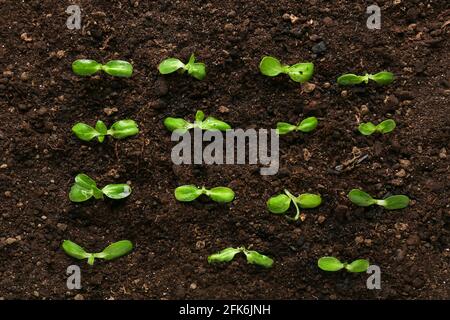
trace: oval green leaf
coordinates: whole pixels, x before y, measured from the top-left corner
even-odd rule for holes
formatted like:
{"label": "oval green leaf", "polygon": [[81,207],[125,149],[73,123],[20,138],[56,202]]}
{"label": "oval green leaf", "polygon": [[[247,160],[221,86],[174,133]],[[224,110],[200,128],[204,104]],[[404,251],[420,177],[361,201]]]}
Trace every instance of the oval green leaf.
{"label": "oval green leaf", "polygon": [[311,208],[315,208],[319,206],[322,202],[321,196],[316,194],[304,193],[306,194],[302,194],[297,198],[297,202],[301,208],[307,208],[305,209]]}
{"label": "oval green leaf", "polygon": [[337,83],[340,85],[345,85],[343,86],[350,85],[354,85],[359,84],[363,82],[365,78],[364,76],[360,76],[353,74],[344,74],[337,79]]}
{"label": "oval green leaf", "polygon": [[172,132],[176,130],[186,131],[190,129],[192,126],[190,123],[181,118],[175,118],[169,117],[164,120],[164,124],[167,129]]}
{"label": "oval green leaf", "polygon": [[285,122],[278,122],[277,124],[276,133],[279,135],[283,135],[293,131],[298,128],[296,126]]}
{"label": "oval green leaf", "polygon": [[370,122],[366,122],[368,123],[361,123],[358,128],[359,132],[362,134],[367,136],[372,134],[377,130],[377,126]]}
{"label": "oval green leaf", "polygon": [[100,253],[94,254],[94,256],[98,258],[102,258],[106,260],[112,260],[122,256],[128,253],[133,249],[133,245],[131,241],[127,240],[123,240],[113,243],[107,247]]}
{"label": "oval green leaf", "polygon": [[118,77],[131,77],[133,72],[133,68],[132,66],[129,62],[121,60],[112,60],[102,66],[102,68],[107,74]]}
{"label": "oval green leaf", "polygon": [[139,131],[137,123],[133,120],[122,120],[115,122],[108,131],[108,133],[112,136],[117,139],[122,139],[131,136],[135,135],[140,132]]}
{"label": "oval green leaf", "polygon": [[291,198],[284,194],[281,194],[270,198],[267,202],[267,207],[269,211],[275,214],[280,214],[284,213],[289,209],[291,202]]}
{"label": "oval green leaf", "polygon": [[312,63],[306,62],[308,63],[298,63],[291,66],[287,69],[287,73],[292,80],[296,82],[303,83],[308,81],[311,79],[314,72],[314,64]]}
{"label": "oval green leaf", "polygon": [[84,259],[89,258],[90,254],[85,251],[84,248],[69,240],[64,240],[62,244],[62,247],[66,254],[77,259]]}
{"label": "oval green leaf", "polygon": [[317,127],[318,123],[318,119],[315,117],[309,117],[305,119],[298,125],[297,129],[303,132],[307,133],[312,131]]}
{"label": "oval green leaf", "polygon": [[272,267],[274,261],[270,258],[269,257],[252,250],[244,250],[244,254],[246,255],[247,261],[250,264],[255,264],[263,267],[268,268]]}
{"label": "oval green leaf", "polygon": [[384,134],[391,132],[396,128],[396,122],[392,119],[388,119],[383,121],[376,126],[376,130],[381,133]]}
{"label": "oval green leaf", "polygon": [[128,184],[110,184],[105,186],[102,190],[103,193],[108,197],[112,199],[122,199],[128,197],[131,193],[132,189],[131,188]]}
{"label": "oval green leaf", "polygon": [[158,69],[161,74],[169,74],[174,72],[181,68],[184,68],[185,64],[178,59],[174,58],[169,58],[164,60],[159,64]]}
{"label": "oval green leaf", "polygon": [[267,56],[265,56],[261,61],[259,66],[260,72],[264,75],[272,77],[279,75],[282,71],[282,66],[279,60],[273,57]]}
{"label": "oval green leaf", "polygon": [[71,188],[69,193],[69,197],[70,201],[75,202],[83,202],[88,200],[93,196],[94,192],[92,189],[87,189],[77,184],[73,184]]}
{"label": "oval green leaf", "polygon": [[354,189],[349,192],[348,197],[350,201],[359,206],[366,207],[372,205],[376,203],[376,200],[372,198],[369,194],[361,190],[357,189]]}
{"label": "oval green leaf", "polygon": [[368,260],[363,259],[359,259],[354,261],[350,264],[348,264],[344,267],[348,270],[347,271],[354,273],[361,272],[366,272],[370,265]]}
{"label": "oval green leaf", "polygon": [[232,128],[229,124],[228,124],[213,117],[208,117],[200,124],[200,128],[204,130],[213,131],[226,131]]}
{"label": "oval green leaf", "polygon": [[374,75],[370,75],[369,77],[378,84],[381,85],[387,85],[393,82],[394,80],[394,74],[390,72],[384,71],[383,71]]}
{"label": "oval green leaf", "polygon": [[90,126],[86,124],[82,123],[76,123],[72,128],[72,132],[80,139],[84,141],[89,141],[93,139],[95,137],[99,136],[100,134],[97,130]]}
{"label": "oval green leaf", "polygon": [[333,272],[338,271],[344,268],[344,264],[340,262],[337,258],[333,257],[321,257],[318,261],[318,267],[323,270],[326,271]]}
{"label": "oval green leaf", "polygon": [[74,61],[72,64],[72,69],[74,73],[80,76],[89,76],[94,74],[99,71],[102,67],[102,65],[94,60],[86,59],[81,59]]}
{"label": "oval green leaf", "polygon": [[215,187],[211,189],[210,189],[207,194],[213,201],[221,203],[227,203],[233,201],[235,194],[233,190],[227,187]]}
{"label": "oval green leaf", "polygon": [[202,194],[202,190],[193,185],[183,185],[185,186],[180,186],[175,189],[175,197],[178,201],[187,202],[192,201],[196,199]]}
{"label": "oval green leaf", "polygon": [[199,80],[203,80],[206,76],[206,67],[204,63],[195,63],[191,65],[187,65],[188,69],[188,74]]}
{"label": "oval green leaf", "polygon": [[209,256],[208,257],[208,263],[215,263],[228,262],[232,260],[237,253],[241,252],[241,248],[234,248],[230,247],[222,250],[216,253]]}
{"label": "oval green leaf", "polygon": [[380,201],[380,205],[382,205],[385,209],[392,210],[401,209],[406,208],[409,204],[410,200],[408,196],[402,195],[394,195]]}

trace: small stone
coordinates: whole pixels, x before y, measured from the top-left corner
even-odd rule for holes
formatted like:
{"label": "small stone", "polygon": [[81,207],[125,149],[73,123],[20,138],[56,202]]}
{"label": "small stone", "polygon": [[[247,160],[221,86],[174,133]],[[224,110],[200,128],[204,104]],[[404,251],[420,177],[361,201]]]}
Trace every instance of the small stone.
{"label": "small stone", "polygon": [[4,72],[3,70],[3,76],[7,77],[8,78],[12,78],[14,74],[13,72],[9,70],[5,70]]}
{"label": "small stone", "polygon": [[40,295],[38,291],[34,291],[33,294],[35,297],[39,297],[39,295]]}
{"label": "small stone", "polygon": [[61,223],[57,223],[57,225],[56,225],[59,230],[64,231],[66,230],[68,226],[66,225],[68,224]]}
{"label": "small stone", "polygon": [[304,92],[309,93],[313,92],[315,90],[316,86],[316,85],[312,83],[307,82],[303,84],[302,88]]}
{"label": "small stone", "polygon": [[9,237],[11,238],[7,238],[5,241],[6,245],[10,245],[18,241],[17,240],[16,238]]}
{"label": "small stone", "polygon": [[327,89],[331,87],[331,83],[330,82],[326,82],[323,84],[323,88]]}
{"label": "small stone", "polygon": [[116,107],[110,108],[107,107],[103,109],[104,113],[108,116],[109,116],[119,111],[118,110]]}
{"label": "small stone", "polygon": [[341,97],[346,98],[348,95],[348,91],[347,90],[343,90],[341,93]]}
{"label": "small stone", "polygon": [[83,295],[79,294],[77,294],[76,296],[75,294],[74,300],[84,300],[84,299]]}
{"label": "small stone", "polygon": [[219,112],[222,113],[226,113],[230,112],[230,109],[228,107],[221,105],[223,106],[219,106]]}
{"label": "small stone", "polygon": [[411,165],[411,161],[406,159],[400,159],[399,162],[401,167],[406,168],[407,168]]}
{"label": "small stone", "polygon": [[443,148],[440,150],[439,157],[441,159],[446,159],[447,157],[447,152],[445,148]]}
{"label": "small stone", "polygon": [[388,95],[390,96],[386,96],[386,97],[384,100],[385,108],[385,112],[389,112],[394,111],[397,106],[399,105],[399,101],[396,96],[392,95]]}
{"label": "small stone", "polygon": [[309,161],[311,159],[311,155],[310,151],[306,148],[304,148],[303,151],[303,156],[305,161]]}
{"label": "small stone", "polygon": [[326,217],[322,215],[321,214],[318,218],[318,220],[317,220],[319,224],[322,224],[326,219]]}
{"label": "small stone", "polygon": [[224,30],[230,32],[234,30],[234,25],[232,23],[228,23],[224,25]]}
{"label": "small stone", "polygon": [[368,109],[367,105],[362,105],[360,111],[362,115],[365,115],[369,113],[369,107]]}
{"label": "small stone", "polygon": [[23,81],[28,81],[29,79],[29,74],[26,72],[22,72],[20,76],[20,79]]}
{"label": "small stone", "polygon": [[405,177],[406,175],[406,171],[404,169],[400,169],[395,175],[398,177]]}
{"label": "small stone", "polygon": [[190,289],[195,290],[197,288],[197,284],[195,283],[191,283],[190,285]]}
{"label": "small stone", "polygon": [[205,241],[201,240],[200,240],[196,242],[196,249],[200,249],[198,250],[205,248]]}
{"label": "small stone", "polygon": [[368,246],[372,246],[373,241],[370,239],[365,239],[364,242],[365,245]]}
{"label": "small stone", "polygon": [[282,17],[283,20],[288,21],[290,20],[290,14],[288,13],[284,13]]}
{"label": "small stone", "polygon": [[26,33],[22,33],[20,37],[23,41],[27,42],[31,42],[33,40],[31,36],[30,36]]}
{"label": "small stone", "polygon": [[45,107],[42,107],[37,110],[37,114],[40,116],[46,115],[48,111],[49,110]]}
{"label": "small stone", "polygon": [[355,238],[355,242],[358,244],[360,244],[364,242],[364,238],[362,236],[358,236]]}
{"label": "small stone", "polygon": [[58,50],[56,53],[56,57],[60,59],[64,58],[65,56],[65,51],[63,50]]}
{"label": "small stone", "polygon": [[412,234],[414,235],[410,235],[406,241],[407,245],[410,245],[411,246],[420,244],[421,239],[420,238],[417,234]]}
{"label": "small stone", "polygon": [[324,41],[322,41],[312,47],[312,49],[313,53],[317,54],[324,53],[327,49],[327,47]]}
{"label": "small stone", "polygon": [[6,198],[11,198],[12,194],[11,191],[6,191],[5,190],[4,195]]}

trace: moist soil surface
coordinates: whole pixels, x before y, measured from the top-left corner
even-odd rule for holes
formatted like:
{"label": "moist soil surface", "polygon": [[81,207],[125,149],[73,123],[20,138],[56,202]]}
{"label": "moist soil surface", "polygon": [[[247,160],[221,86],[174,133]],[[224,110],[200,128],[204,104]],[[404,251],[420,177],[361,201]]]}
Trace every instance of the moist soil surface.
{"label": "moist soil surface", "polygon": [[[0,299],[341,299],[381,299],[450,298],[450,256],[450,154],[449,55],[450,9],[447,0],[425,1],[416,0],[380,1],[382,23],[380,31],[367,29],[366,1],[137,1],[78,1],[82,11],[81,30],[69,30],[66,25],[68,1],[0,1]],[[192,119],[197,109],[231,124],[233,128],[274,128],[279,120],[294,123],[308,116],[319,117],[319,127],[311,134],[293,133],[280,137],[280,169],[277,175],[261,176],[258,165],[174,165],[171,160],[172,142],[162,120],[169,116]],[[86,172],[101,186],[111,183],[130,183],[134,192],[124,201],[91,200],[81,204],[70,203],[67,195],[76,173]],[[291,222],[267,211],[266,200],[286,188],[296,194],[309,192],[322,194],[323,204],[315,209],[302,211],[304,221]],[[101,118],[108,126],[120,119],[135,119],[142,132],[126,140],[106,139],[104,143],[82,142],[73,135],[70,128],[78,121],[93,125]],[[113,242],[129,238],[136,246],[130,254],[114,261],[97,261],[93,267],[67,256],[60,248],[63,239],[69,239],[94,252]],[[292,82],[285,74],[272,79],[261,75],[257,66],[264,55],[273,55],[288,64],[309,60],[315,64],[314,89]],[[336,256],[345,262],[364,257],[381,268],[381,290],[366,289],[367,274],[327,273],[317,269],[317,258],[327,255]],[[74,75],[70,63],[82,57],[104,62],[115,58],[132,62],[135,74],[129,79],[113,78],[105,74],[82,78]],[[181,184],[232,187],[237,197],[230,205],[220,205],[203,198],[188,204],[175,201],[172,191]],[[207,256],[229,246],[248,246],[275,259],[272,270],[247,264],[243,255],[228,264],[208,265]],[[391,212],[380,207],[359,208],[349,202],[345,194],[358,187],[379,198],[394,194],[406,194],[413,200],[408,208]],[[172,55],[186,61],[192,52],[207,66],[208,75],[203,82],[181,74],[161,76],[156,68],[161,60]],[[383,88],[373,84],[348,88],[338,87],[335,78],[344,73],[375,73],[386,69],[396,74],[396,82]],[[359,122],[379,122],[388,118],[394,118],[398,127],[390,134],[364,137],[357,130]],[[73,264],[81,266],[82,290],[68,290],[66,269]]]}

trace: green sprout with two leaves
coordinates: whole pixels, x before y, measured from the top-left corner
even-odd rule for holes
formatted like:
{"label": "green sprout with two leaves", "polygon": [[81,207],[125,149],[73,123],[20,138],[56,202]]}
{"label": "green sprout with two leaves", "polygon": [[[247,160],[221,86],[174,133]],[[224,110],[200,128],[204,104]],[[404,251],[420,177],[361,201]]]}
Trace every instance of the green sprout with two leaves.
{"label": "green sprout with two leaves", "polygon": [[372,134],[376,132],[378,133],[385,134],[391,132],[395,129],[396,125],[395,121],[391,119],[387,119],[376,125],[370,122],[365,123],[361,123],[358,128],[359,132],[362,134],[367,136]]}
{"label": "green sprout with two leaves", "polygon": [[122,139],[131,136],[136,135],[139,131],[138,127],[135,121],[131,120],[121,120],[116,122],[108,129],[104,122],[100,120],[98,120],[94,128],[84,123],[78,123],[73,126],[72,130],[76,136],[80,139],[84,141],[90,141],[95,137],[101,143],[103,142],[106,135],[109,135],[116,139]]}
{"label": "green sprout with two leaves", "polygon": [[115,199],[122,199],[128,197],[131,193],[131,187],[127,184],[111,184],[107,185],[101,189],[98,188],[95,181],[84,173],[78,174],[75,178],[75,182],[70,189],[69,198],[72,202],[83,202],[88,200],[93,197],[96,199],[102,199],[105,194],[108,198]]}
{"label": "green sprout with two leaves", "polygon": [[267,202],[267,206],[269,211],[275,214],[284,214],[290,207],[291,203],[293,203],[296,209],[296,213],[294,217],[286,216],[289,220],[296,221],[298,220],[300,215],[300,211],[299,207],[305,209],[315,208],[319,206],[322,202],[321,196],[316,194],[304,193],[306,194],[301,194],[297,197],[292,194],[286,189],[284,191],[285,194],[281,194],[270,198]]}
{"label": "green sprout with two leaves", "polygon": [[203,80],[206,75],[206,68],[204,63],[195,62],[195,57],[193,53],[189,59],[188,63],[185,64],[180,60],[176,58],[169,58],[164,60],[159,64],[158,69],[161,74],[169,74],[178,71],[182,73],[187,72],[191,76],[199,80]]}
{"label": "green sprout with two leaves", "polygon": [[296,125],[291,124],[284,122],[278,122],[277,125],[276,133],[279,135],[283,135],[293,131],[300,131],[306,133],[313,131],[317,126],[318,125],[318,121],[316,117],[308,117]]}
{"label": "green sprout with two leaves", "polygon": [[101,70],[106,73],[112,76],[121,77],[131,77],[133,71],[133,67],[129,62],[121,60],[112,60],[104,64],[98,63],[97,61],[89,59],[80,59],[72,62],[72,69],[74,73],[80,76],[90,76],[96,73]]}
{"label": "green sprout with two leaves", "polygon": [[205,119],[205,115],[203,111],[199,110],[196,113],[194,123],[191,123],[181,118],[177,118],[169,117],[164,120],[164,124],[167,129],[172,132],[176,130],[181,132],[185,132],[191,129],[197,128],[202,130],[215,131],[225,131],[231,129],[230,125],[224,122],[213,117],[209,116]]}
{"label": "green sprout with two leaves", "polygon": [[194,185],[184,185],[176,188],[174,193],[177,200],[183,202],[188,202],[192,201],[196,199],[202,195],[206,195],[208,197],[212,200],[219,203],[227,203],[233,201],[235,194],[233,190],[227,187],[215,187],[211,189],[207,189],[204,187],[200,188]]}
{"label": "green sprout with two leaves", "polygon": [[272,267],[274,261],[270,258],[253,250],[248,250],[244,247],[232,248],[234,247],[229,247],[209,256],[208,259],[208,263],[218,263],[229,262],[233,260],[236,254],[242,252],[244,253],[249,264],[255,264],[263,267],[268,268]]}
{"label": "green sprout with two leaves", "polygon": [[326,256],[328,257],[321,257],[318,261],[318,267],[324,271],[335,272],[340,270],[345,269],[349,272],[355,273],[362,272],[366,272],[370,265],[368,260],[364,259],[360,259],[356,260],[349,264],[347,263],[342,263],[338,258],[332,257]]}
{"label": "green sprout with two leaves", "polygon": [[347,74],[341,75],[337,80],[337,84],[345,86],[357,85],[363,83],[368,84],[370,80],[375,81],[379,85],[388,85],[394,81],[394,74],[387,71],[383,71],[375,74],[370,74],[366,73],[364,76],[360,76],[353,74]]}
{"label": "green sprout with two leaves", "polygon": [[123,240],[113,243],[106,247],[103,251],[96,253],[90,253],[86,252],[84,248],[73,242],[69,240],[63,240],[62,247],[66,254],[74,258],[81,260],[88,259],[87,263],[90,265],[93,265],[96,258],[107,260],[112,260],[122,256],[130,252],[133,248],[133,244],[128,240]]}
{"label": "green sprout with two leaves", "polygon": [[348,197],[352,203],[362,207],[367,207],[375,204],[383,207],[388,210],[393,210],[406,208],[409,204],[410,200],[408,196],[402,195],[396,195],[390,196],[384,199],[375,199],[367,193],[358,189],[354,189],[349,192]]}
{"label": "green sprout with two leaves", "polygon": [[282,73],[288,75],[293,81],[301,83],[307,82],[312,77],[314,70],[314,64],[309,62],[302,63],[298,63],[291,66],[287,65],[282,65],[280,61],[273,57],[269,56],[265,56],[261,61],[259,66],[260,72],[264,75],[271,77],[275,77]]}

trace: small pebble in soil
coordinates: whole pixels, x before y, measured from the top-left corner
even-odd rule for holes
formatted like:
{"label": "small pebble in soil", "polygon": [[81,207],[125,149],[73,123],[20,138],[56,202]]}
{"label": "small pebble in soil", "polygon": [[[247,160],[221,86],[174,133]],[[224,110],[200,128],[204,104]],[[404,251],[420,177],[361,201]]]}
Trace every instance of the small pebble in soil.
{"label": "small pebble in soil", "polygon": [[313,53],[317,54],[324,53],[327,49],[327,47],[324,41],[321,41],[313,46],[312,49]]}
{"label": "small pebble in soil", "polygon": [[222,106],[219,107],[219,112],[222,113],[227,113],[231,110],[227,107],[222,105]]}
{"label": "small pebble in soil", "polygon": [[20,79],[23,81],[27,81],[29,80],[29,76],[28,72],[22,72],[20,76]]}
{"label": "small pebble in soil", "polygon": [[362,105],[360,109],[360,113],[363,115],[365,115],[369,113],[369,107],[368,109],[367,105]]}
{"label": "small pebble in soil", "polygon": [[6,191],[5,190],[4,195],[6,198],[11,198],[12,194],[11,191]]}
{"label": "small pebble in soil", "polygon": [[319,224],[322,224],[326,219],[326,217],[322,215],[320,215],[317,220]]}
{"label": "small pebble in soil", "polygon": [[347,90],[343,90],[341,93],[341,97],[346,98],[348,95],[348,91]]}
{"label": "small pebble in soil", "polygon": [[78,295],[75,295],[74,300],[84,300],[84,296],[80,294],[76,294]]}
{"label": "small pebble in soil", "polygon": [[197,284],[195,283],[191,283],[190,285],[190,289],[195,290],[197,288]]}
{"label": "small pebble in soil", "polygon": [[316,85],[312,83],[307,82],[303,84],[302,89],[303,92],[310,93],[314,91],[316,87]]}
{"label": "small pebble in soil", "polygon": [[440,159],[446,159],[447,157],[447,150],[444,148],[443,147],[440,151],[439,156]]}
{"label": "small pebble in soil", "polygon": [[107,107],[103,109],[104,113],[108,116],[112,115],[114,113],[118,112],[118,109],[116,107],[110,108]]}

